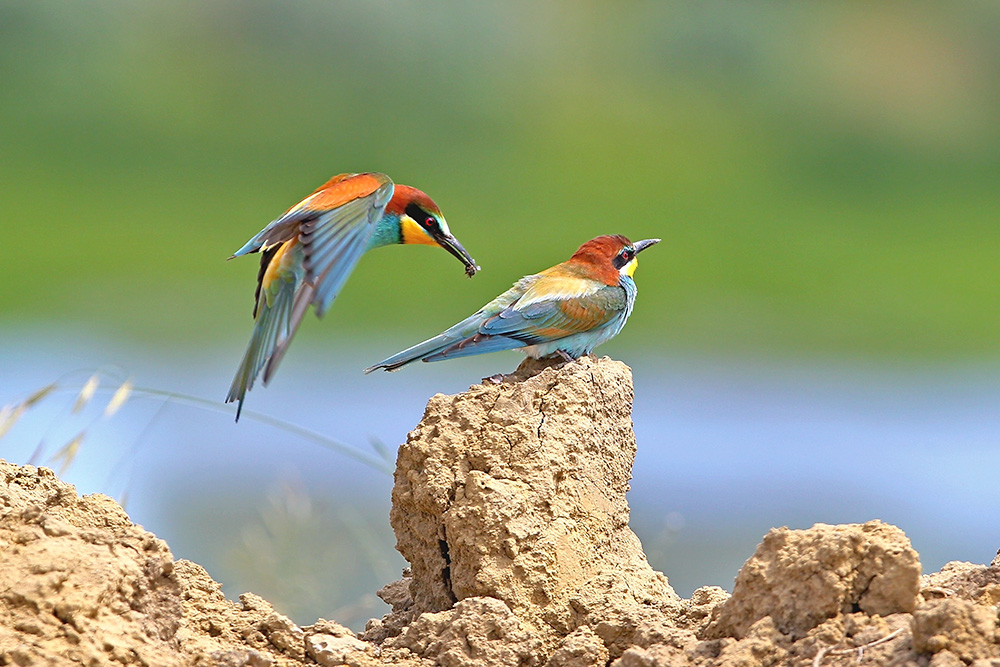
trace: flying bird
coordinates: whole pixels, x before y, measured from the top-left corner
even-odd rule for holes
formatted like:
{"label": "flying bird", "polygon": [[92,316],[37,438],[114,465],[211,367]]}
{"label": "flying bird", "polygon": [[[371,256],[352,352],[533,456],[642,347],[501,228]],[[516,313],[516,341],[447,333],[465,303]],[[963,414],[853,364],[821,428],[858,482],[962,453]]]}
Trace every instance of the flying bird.
{"label": "flying bird", "polygon": [[394,184],[387,175],[378,173],[338,174],[269,224],[229,258],[260,252],[261,256],[253,313],[255,320],[251,338],[225,401],[238,403],[236,418],[238,422],[246,394],[263,369],[263,384],[268,384],[310,305],[320,318],[330,307],[363,254],[370,249],[393,244],[419,244],[440,246],[463,262],[468,277],[473,277],[480,268],[451,232],[438,206],[423,192],[413,187]]}
{"label": "flying bird", "polygon": [[471,316],[440,334],[367,368],[366,374],[378,369],[393,371],[416,360],[428,362],[518,348],[530,357],[539,358],[557,354],[568,361],[590,353],[595,347],[617,335],[622,329],[632,311],[637,290],[633,277],[639,253],[661,240],[649,239],[633,243],[622,235],[598,236],[584,243],[569,260],[536,274],[523,277],[510,288]]}

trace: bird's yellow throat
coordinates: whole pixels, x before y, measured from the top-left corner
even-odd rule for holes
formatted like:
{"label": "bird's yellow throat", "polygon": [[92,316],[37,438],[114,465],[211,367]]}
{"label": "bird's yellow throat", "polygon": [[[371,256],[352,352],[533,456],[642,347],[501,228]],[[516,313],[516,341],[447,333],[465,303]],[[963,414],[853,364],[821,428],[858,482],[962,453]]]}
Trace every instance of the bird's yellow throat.
{"label": "bird's yellow throat", "polygon": [[402,242],[405,244],[413,244],[436,245],[438,244],[430,235],[425,232],[415,220],[408,215],[404,215],[400,218]]}
{"label": "bird's yellow throat", "polygon": [[632,277],[637,267],[637,258],[633,258],[624,268],[626,275]]}

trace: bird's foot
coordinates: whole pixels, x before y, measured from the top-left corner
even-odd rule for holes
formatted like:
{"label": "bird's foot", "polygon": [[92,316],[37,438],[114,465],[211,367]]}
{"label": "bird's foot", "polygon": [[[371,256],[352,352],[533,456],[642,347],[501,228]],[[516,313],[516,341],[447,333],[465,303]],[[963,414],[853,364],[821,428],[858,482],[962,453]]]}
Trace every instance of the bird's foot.
{"label": "bird's foot", "polygon": [[575,358],[563,350],[561,349],[556,350],[556,354],[561,357],[564,362],[569,363],[575,360]]}

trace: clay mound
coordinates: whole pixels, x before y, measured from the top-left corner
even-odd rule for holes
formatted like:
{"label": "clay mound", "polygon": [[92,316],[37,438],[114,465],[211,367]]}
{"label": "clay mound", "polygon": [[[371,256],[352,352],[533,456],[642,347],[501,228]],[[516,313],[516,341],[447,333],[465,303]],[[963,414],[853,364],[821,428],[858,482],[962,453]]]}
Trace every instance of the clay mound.
{"label": "clay mound", "polygon": [[166,543],[130,521],[122,508],[110,498],[99,494],[79,498],[73,487],[60,481],[50,469],[0,463],[0,665],[69,664],[98,665],[302,665],[310,642],[325,641],[327,636],[344,638],[360,646],[347,629],[323,620],[304,630],[273,610],[267,602],[252,594],[242,595],[240,605],[225,599],[218,584],[196,563],[174,560]]}
{"label": "clay mound", "polygon": [[[685,609],[663,575],[650,568],[637,537],[628,527],[629,509],[626,498],[636,447],[631,420],[633,389],[629,369],[618,361],[584,359],[557,370],[544,362],[528,361],[513,375],[474,387],[459,396],[434,395],[421,422],[399,451],[390,519],[397,536],[397,549],[412,565],[410,615],[445,610],[467,597],[496,597],[551,646],[581,625],[588,625],[619,652],[631,643],[629,635],[640,622],[674,623]],[[615,629],[600,622],[616,617]]]}
{"label": "clay mound", "polygon": [[370,623],[361,638],[330,620],[300,628],[252,593],[230,603],[200,565],[173,559],[166,544],[132,522],[112,500],[99,494],[81,498],[48,469],[0,464],[0,665],[333,665],[613,667],[890,664],[987,666],[1000,663],[1000,556],[991,566],[951,563],[938,573],[921,578],[919,559],[901,530],[883,523],[771,530],[739,573],[732,597],[717,587],[700,588],[688,601],[676,596],[663,574],[652,570],[628,524],[627,489],[636,448],[631,426],[632,373],[620,362],[587,358],[563,366],[527,361],[512,375],[485,381],[459,396],[433,396],[423,419],[399,451],[391,519],[401,551],[413,568],[380,592],[393,612]]}

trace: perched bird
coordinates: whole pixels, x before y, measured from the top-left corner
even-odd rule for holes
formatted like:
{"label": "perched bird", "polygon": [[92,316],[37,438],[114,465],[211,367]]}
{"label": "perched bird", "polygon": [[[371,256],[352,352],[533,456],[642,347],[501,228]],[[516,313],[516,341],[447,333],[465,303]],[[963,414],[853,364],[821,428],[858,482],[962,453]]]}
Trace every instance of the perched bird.
{"label": "perched bird", "polygon": [[412,187],[394,184],[386,175],[378,173],[338,174],[264,228],[229,258],[262,252],[253,313],[255,321],[250,341],[225,401],[238,403],[236,418],[238,422],[245,395],[263,368],[263,383],[269,382],[309,306],[314,306],[317,316],[322,316],[332,304],[363,253],[373,248],[394,244],[420,244],[441,246],[464,263],[467,276],[472,277],[480,268],[451,232],[439,208],[425,193]]}
{"label": "perched bird", "polygon": [[637,254],[661,240],[654,238],[633,243],[622,235],[598,236],[583,244],[569,260],[539,273],[522,278],[509,289],[471,316],[437,336],[405,350],[366,369],[366,374],[378,369],[392,371],[416,360],[428,362],[518,348],[528,356],[538,358],[558,354],[568,361],[590,353],[595,347],[617,335],[624,326],[632,310],[637,290],[632,275],[637,267]]}

